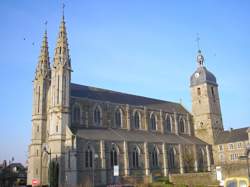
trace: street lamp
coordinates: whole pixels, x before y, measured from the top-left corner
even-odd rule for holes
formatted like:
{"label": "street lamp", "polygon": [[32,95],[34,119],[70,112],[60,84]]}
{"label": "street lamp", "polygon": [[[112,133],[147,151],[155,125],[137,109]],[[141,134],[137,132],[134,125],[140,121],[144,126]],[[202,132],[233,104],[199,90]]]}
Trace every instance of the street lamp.
{"label": "street lamp", "polygon": [[92,179],[93,187],[95,186],[95,163],[98,158],[98,154],[95,153],[94,156],[93,164],[93,168]]}

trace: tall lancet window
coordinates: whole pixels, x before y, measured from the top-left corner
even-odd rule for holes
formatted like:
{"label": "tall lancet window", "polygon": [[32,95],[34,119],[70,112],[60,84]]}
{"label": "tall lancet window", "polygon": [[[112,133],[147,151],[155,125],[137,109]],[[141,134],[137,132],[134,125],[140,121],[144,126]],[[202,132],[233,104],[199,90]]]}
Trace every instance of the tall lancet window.
{"label": "tall lancet window", "polygon": [[157,148],[155,147],[154,147],[151,153],[151,164],[153,168],[159,167],[158,152]]}
{"label": "tall lancet window", "polygon": [[59,90],[60,82],[60,78],[58,74],[57,79],[57,104],[59,104]]}
{"label": "tall lancet window", "polygon": [[112,169],[114,167],[112,166],[118,165],[118,152],[116,147],[115,146],[114,144],[111,148],[110,153],[110,164]]}
{"label": "tall lancet window", "polygon": [[121,128],[122,122],[122,113],[120,109],[117,109],[115,113],[115,125],[117,128]]}
{"label": "tall lancet window", "polygon": [[134,127],[135,129],[139,129],[140,127],[140,115],[138,111],[136,111],[134,115]]}
{"label": "tall lancet window", "polygon": [[63,104],[66,105],[67,103],[66,104],[67,90],[67,79],[65,75],[63,77],[63,85],[64,83],[63,88]]}
{"label": "tall lancet window", "polygon": [[94,122],[96,126],[100,126],[101,124],[101,111],[99,107],[97,106],[94,111]]}
{"label": "tall lancet window", "polygon": [[81,112],[79,105],[75,105],[74,107],[73,105],[72,119],[73,122],[78,123],[80,122],[80,110]]}
{"label": "tall lancet window", "polygon": [[38,86],[38,96],[37,107],[37,111],[39,114],[40,110],[40,86]]}
{"label": "tall lancet window", "polygon": [[136,169],[137,168],[139,168],[139,151],[137,147],[134,147],[132,153],[132,167]]}
{"label": "tall lancet window", "polygon": [[164,123],[164,128],[165,132],[171,132],[172,130],[171,117],[168,115]]}
{"label": "tall lancet window", "polygon": [[156,130],[156,117],[153,113],[150,118],[150,129],[152,130]]}
{"label": "tall lancet window", "polygon": [[201,171],[205,171],[205,153],[203,149],[201,148],[199,148],[198,151],[198,170]]}
{"label": "tall lancet window", "polygon": [[86,150],[85,151],[85,167],[88,168],[92,168],[93,166],[93,152],[92,148],[88,145]]}
{"label": "tall lancet window", "polygon": [[169,171],[172,172],[176,169],[175,166],[176,166],[175,155],[175,151],[173,147],[170,147],[168,150],[168,163]]}
{"label": "tall lancet window", "polygon": [[185,133],[185,127],[184,120],[181,118],[179,122],[179,127],[180,125],[179,129],[180,127],[180,132],[183,133]]}

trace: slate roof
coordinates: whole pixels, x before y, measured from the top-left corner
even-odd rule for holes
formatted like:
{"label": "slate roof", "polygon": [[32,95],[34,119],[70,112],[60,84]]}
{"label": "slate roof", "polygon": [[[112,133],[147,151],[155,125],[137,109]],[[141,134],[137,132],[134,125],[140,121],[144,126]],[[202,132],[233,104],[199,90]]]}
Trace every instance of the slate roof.
{"label": "slate roof", "polygon": [[166,101],[140,96],[124,93],[99,88],[82,85],[71,83],[71,97],[87,98],[90,99],[102,101],[106,102],[106,101],[114,103],[122,104],[126,104],[138,106],[145,106],[149,108],[156,109],[161,109],[167,112],[173,113],[175,112],[185,114],[189,112],[181,105],[182,104]]}
{"label": "slate roof", "polygon": [[[197,69],[193,74],[190,79],[190,85],[193,86],[199,85],[205,83],[213,84],[213,85],[217,86],[217,83],[216,78],[211,72],[206,69],[206,67],[202,66],[200,67],[197,68]],[[196,74],[198,73],[200,75],[197,77],[194,75]]]}
{"label": "slate roof", "polygon": [[89,140],[100,140],[119,141],[138,142],[147,142],[156,143],[163,142],[171,144],[207,144],[194,136],[183,135],[178,136],[174,134],[164,134],[155,132],[151,132],[139,130],[129,130],[131,131],[124,129],[110,129],[112,128],[105,129],[101,129],[97,128],[99,129],[78,129],[76,135],[79,137]]}
{"label": "slate roof", "polygon": [[218,135],[215,140],[215,144],[220,144],[231,143],[240,141],[244,141],[248,140],[248,135],[247,131],[248,127],[244,128],[234,129],[228,131],[224,131],[218,134]]}

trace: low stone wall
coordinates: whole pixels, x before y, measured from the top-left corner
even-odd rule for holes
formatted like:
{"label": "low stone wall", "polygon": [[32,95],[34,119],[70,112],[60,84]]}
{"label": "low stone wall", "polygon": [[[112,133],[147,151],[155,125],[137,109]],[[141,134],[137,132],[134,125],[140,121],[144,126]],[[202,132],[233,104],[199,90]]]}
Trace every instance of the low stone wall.
{"label": "low stone wall", "polygon": [[203,172],[201,173],[194,173],[176,174],[170,174],[169,177],[170,182],[174,183],[175,184],[184,184],[190,186],[194,186],[201,185],[208,186],[213,185],[218,186],[219,184],[220,183],[216,180],[216,176],[215,173],[207,172]]}
{"label": "low stone wall", "polygon": [[123,184],[134,184],[132,185],[139,184],[146,184],[144,185],[151,183],[152,181],[152,177],[150,176],[129,176],[125,177],[126,176],[120,178],[120,182]]}
{"label": "low stone wall", "polygon": [[229,178],[232,177],[247,177],[248,173],[247,168],[247,164],[229,164],[227,165],[223,165],[221,166],[222,170],[223,179]]}

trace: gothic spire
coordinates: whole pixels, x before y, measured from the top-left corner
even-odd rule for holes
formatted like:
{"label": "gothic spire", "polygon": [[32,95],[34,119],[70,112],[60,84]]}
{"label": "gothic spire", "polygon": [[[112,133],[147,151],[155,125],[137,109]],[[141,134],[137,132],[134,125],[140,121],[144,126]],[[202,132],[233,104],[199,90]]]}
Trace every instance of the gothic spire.
{"label": "gothic spire", "polygon": [[50,76],[50,66],[49,57],[48,42],[47,33],[47,29],[45,29],[45,30],[41,47],[41,51],[40,53],[38,65],[37,65],[35,78],[37,79],[40,75],[41,76],[44,78],[48,78],[46,77]]}
{"label": "gothic spire", "polygon": [[64,17],[64,13],[63,12],[62,19],[59,30],[57,42],[55,50],[54,63],[54,67],[55,67],[60,64],[60,65],[64,65],[62,66],[70,68],[70,59],[68,46],[68,42],[66,29]]}

